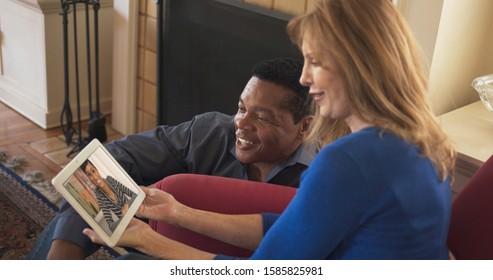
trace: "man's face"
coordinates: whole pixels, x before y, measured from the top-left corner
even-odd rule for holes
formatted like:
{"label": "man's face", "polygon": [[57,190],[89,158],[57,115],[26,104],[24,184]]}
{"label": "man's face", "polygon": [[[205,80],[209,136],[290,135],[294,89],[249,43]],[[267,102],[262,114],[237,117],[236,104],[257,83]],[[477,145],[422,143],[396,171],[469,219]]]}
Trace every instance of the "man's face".
{"label": "man's face", "polygon": [[299,146],[302,139],[302,133],[301,133],[303,121],[294,124],[292,113],[285,109],[281,109],[281,104],[292,94],[288,90],[281,86],[252,77],[247,84],[240,97],[238,105],[238,111],[235,118],[236,130],[236,154],[239,161],[246,164],[265,163],[275,165],[287,159]]}

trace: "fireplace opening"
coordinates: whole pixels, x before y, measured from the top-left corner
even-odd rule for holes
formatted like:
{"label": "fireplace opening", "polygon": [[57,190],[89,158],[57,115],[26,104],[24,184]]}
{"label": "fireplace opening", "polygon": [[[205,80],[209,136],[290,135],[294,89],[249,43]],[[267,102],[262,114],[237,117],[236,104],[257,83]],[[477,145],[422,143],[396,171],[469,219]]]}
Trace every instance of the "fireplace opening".
{"label": "fireplace opening", "polygon": [[234,0],[167,0],[164,4],[158,3],[158,35],[157,124],[175,125],[189,120],[195,115],[210,111],[217,111],[229,114],[235,114],[239,96],[250,77],[250,71],[253,65],[263,60],[278,57],[291,57],[302,59],[300,52],[291,42],[286,32],[286,25],[291,15]]}

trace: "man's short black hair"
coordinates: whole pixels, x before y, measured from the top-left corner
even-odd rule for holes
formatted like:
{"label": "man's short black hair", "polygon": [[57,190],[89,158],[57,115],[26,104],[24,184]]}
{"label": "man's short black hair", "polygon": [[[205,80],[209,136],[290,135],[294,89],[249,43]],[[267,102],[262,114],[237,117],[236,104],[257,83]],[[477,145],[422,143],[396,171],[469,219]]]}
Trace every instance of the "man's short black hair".
{"label": "man's short black hair", "polygon": [[281,105],[282,106],[293,114],[294,123],[297,123],[304,117],[311,114],[311,99],[308,94],[309,88],[301,85],[299,81],[302,73],[303,65],[302,61],[290,58],[277,58],[260,62],[252,68],[252,76],[264,81],[272,82],[273,83],[286,88],[294,95]]}

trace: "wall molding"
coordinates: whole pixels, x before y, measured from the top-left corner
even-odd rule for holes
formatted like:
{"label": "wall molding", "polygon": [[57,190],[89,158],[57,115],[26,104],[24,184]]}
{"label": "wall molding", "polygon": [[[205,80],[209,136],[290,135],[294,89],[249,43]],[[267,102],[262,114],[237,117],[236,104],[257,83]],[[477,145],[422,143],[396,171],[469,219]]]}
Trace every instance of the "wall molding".
{"label": "wall molding", "polygon": [[[8,0],[10,1],[17,2],[22,5],[26,7],[37,11],[41,11],[46,14],[49,13],[60,13],[61,11],[61,5],[60,0]],[[113,0],[100,0],[100,6],[101,8],[108,7],[112,7],[113,5]]]}
{"label": "wall molding", "polygon": [[112,97],[113,101],[112,110],[112,127],[119,132],[123,134],[130,134],[135,133],[136,129],[137,78],[138,34],[139,1],[131,0],[119,0],[114,3],[114,11],[113,66],[113,88]]}

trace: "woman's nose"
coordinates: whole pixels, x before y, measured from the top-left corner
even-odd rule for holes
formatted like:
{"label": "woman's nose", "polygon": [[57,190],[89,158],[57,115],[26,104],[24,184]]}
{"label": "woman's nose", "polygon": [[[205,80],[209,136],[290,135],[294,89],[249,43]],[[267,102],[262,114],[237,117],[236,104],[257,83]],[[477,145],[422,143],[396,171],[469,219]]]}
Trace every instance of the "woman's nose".
{"label": "woman's nose", "polygon": [[313,83],[311,75],[311,73],[306,65],[304,65],[301,76],[299,81],[301,85],[305,86],[309,86]]}
{"label": "woman's nose", "polygon": [[311,78],[309,78],[308,74],[303,71],[299,81],[301,85],[309,87],[312,83]]}

